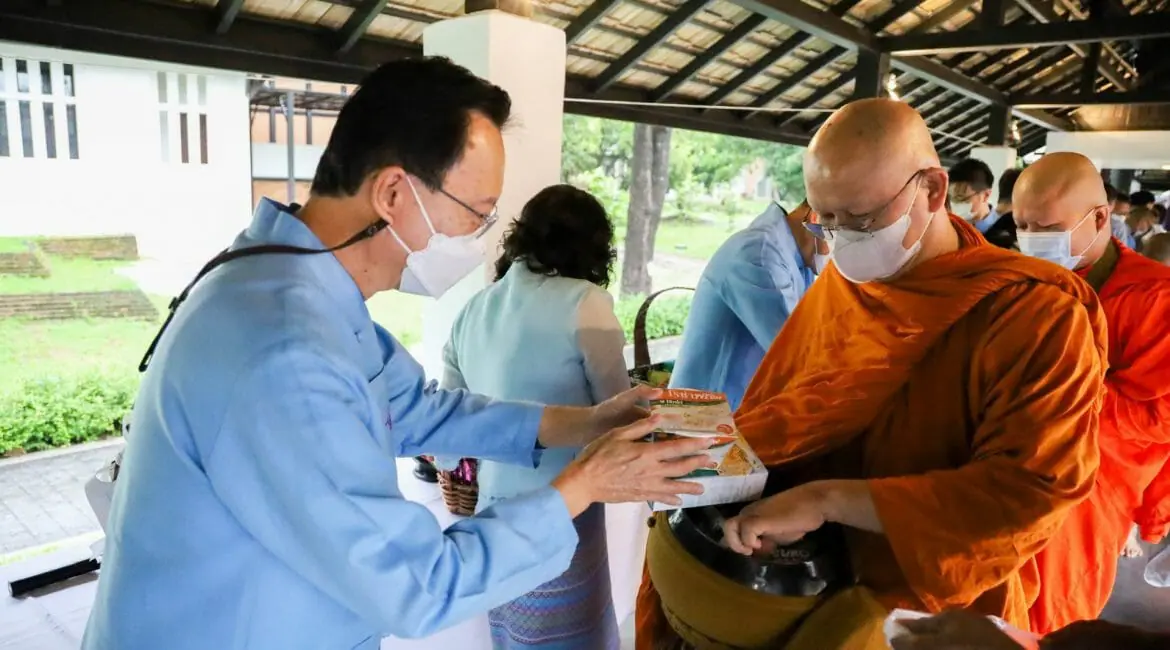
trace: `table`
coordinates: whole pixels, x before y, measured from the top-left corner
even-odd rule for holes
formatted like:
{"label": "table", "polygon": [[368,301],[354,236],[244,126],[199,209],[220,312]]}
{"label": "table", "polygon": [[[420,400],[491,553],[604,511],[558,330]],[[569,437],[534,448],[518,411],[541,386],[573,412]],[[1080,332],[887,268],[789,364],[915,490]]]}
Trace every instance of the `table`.
{"label": "table", "polygon": [[[62,585],[55,591],[20,600],[10,599],[5,591],[0,597],[0,650],[77,650],[96,594],[96,576],[92,575]],[[642,504],[607,505],[607,525],[610,569],[614,593],[614,606],[619,624],[632,614],[643,563],[649,508]],[[383,639],[382,650],[491,650],[487,619],[485,614],[424,639]],[[413,478],[414,459],[399,459],[398,466],[400,488],[407,499],[423,504],[433,513],[441,526],[446,527],[458,519],[447,511],[437,485],[424,483]],[[0,578],[6,586],[8,581],[85,559],[90,554],[87,546],[73,546],[0,568]]]}

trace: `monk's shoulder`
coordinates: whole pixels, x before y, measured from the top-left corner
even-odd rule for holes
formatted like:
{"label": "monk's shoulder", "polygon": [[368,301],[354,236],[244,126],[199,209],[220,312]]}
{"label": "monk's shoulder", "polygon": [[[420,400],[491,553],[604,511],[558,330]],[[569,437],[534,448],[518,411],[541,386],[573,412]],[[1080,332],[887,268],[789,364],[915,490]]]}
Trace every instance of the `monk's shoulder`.
{"label": "monk's shoulder", "polygon": [[982,303],[977,311],[982,312],[1000,326],[1036,327],[1046,323],[1073,318],[1090,319],[1090,310],[1079,297],[1071,293],[1065,288],[1057,285],[1035,281],[1022,281],[1007,286],[992,294]]}

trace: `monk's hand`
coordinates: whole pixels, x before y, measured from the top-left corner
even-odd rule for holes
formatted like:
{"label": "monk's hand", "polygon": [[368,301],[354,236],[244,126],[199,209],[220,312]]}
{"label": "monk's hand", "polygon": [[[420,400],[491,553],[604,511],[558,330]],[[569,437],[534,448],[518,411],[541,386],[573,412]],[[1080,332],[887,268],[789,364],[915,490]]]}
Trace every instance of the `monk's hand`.
{"label": "monk's hand", "polygon": [[1022,646],[1017,643],[992,621],[985,616],[961,610],[952,610],[935,616],[914,620],[902,620],[897,623],[906,631],[890,640],[893,650],[1021,650]]}
{"label": "monk's hand", "polygon": [[612,503],[656,501],[673,505],[682,504],[678,495],[703,493],[702,485],[675,479],[700,468],[713,466],[712,460],[706,452],[713,442],[709,439],[688,438],[650,443],[641,441],[659,426],[657,418],[644,418],[626,426],[609,431],[583,451],[552,483],[560,492],[574,518],[594,502]]}
{"label": "monk's hand", "polygon": [[746,555],[770,552],[773,546],[793,543],[826,523],[822,496],[814,483],[795,488],[756,502],[746,507],[737,515],[724,523],[724,537],[728,545],[733,551]]}

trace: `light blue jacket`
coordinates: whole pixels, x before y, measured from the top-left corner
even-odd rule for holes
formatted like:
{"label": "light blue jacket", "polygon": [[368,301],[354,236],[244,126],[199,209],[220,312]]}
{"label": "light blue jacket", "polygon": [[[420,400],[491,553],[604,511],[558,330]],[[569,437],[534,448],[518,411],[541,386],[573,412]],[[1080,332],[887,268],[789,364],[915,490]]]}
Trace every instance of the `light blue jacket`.
{"label": "light blue jacket", "polygon": [[[505,503],[443,531],[427,508],[401,498],[394,457],[427,453],[475,456],[532,466],[541,407],[501,402],[427,386],[421,368],[394,338],[371,320],[357,286],[332,254],[312,256],[268,255],[232,261],[203,279],[180,310],[160,345],[138,395],[122,471],[115,493],[98,593],[83,643],[84,650],[375,649],[382,635],[420,637],[514,599],[565,571],[578,539],[563,500],[550,487]],[[265,200],[234,247],[274,242],[321,249],[321,242],[281,205]]]}
{"label": "light blue jacket", "polygon": [[703,272],[696,289],[670,383],[672,387],[697,389],[725,393],[733,409],[738,407],[751,379],[775,337],[815,278],[815,272],[805,264],[782,208],[773,202],[749,227],[732,235],[716,252]]}
{"label": "light blue jacket", "polygon": [[[515,263],[503,278],[475,295],[456,319],[445,352],[444,388],[465,388],[503,400],[522,400],[569,406],[595,405],[631,387],[623,355],[624,335],[613,310],[613,298],[603,289],[584,280],[539,275],[530,271],[524,263]],[[546,487],[575,456],[576,449],[546,450],[537,468],[526,468],[485,460],[479,464],[479,508]]]}

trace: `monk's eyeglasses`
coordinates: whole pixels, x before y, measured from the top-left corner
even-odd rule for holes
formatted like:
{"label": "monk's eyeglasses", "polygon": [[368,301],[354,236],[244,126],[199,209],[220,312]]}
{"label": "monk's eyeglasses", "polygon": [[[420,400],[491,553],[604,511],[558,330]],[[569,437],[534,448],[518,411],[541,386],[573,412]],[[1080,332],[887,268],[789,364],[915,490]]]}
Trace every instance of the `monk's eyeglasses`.
{"label": "monk's eyeglasses", "polygon": [[494,205],[487,213],[480,212],[464,201],[460,199],[441,187],[436,190],[447,198],[470,212],[481,220],[481,225],[471,234],[475,238],[480,238],[498,221],[498,205]]}
{"label": "monk's eyeglasses", "polygon": [[870,211],[852,219],[849,228],[840,225],[826,226],[819,223],[804,222],[804,227],[815,237],[822,240],[832,239],[835,231],[845,229],[866,233],[873,232],[871,229],[879,213],[883,212],[899,198],[902,194],[925,170],[918,170],[912,174],[894,196],[878,208]]}

